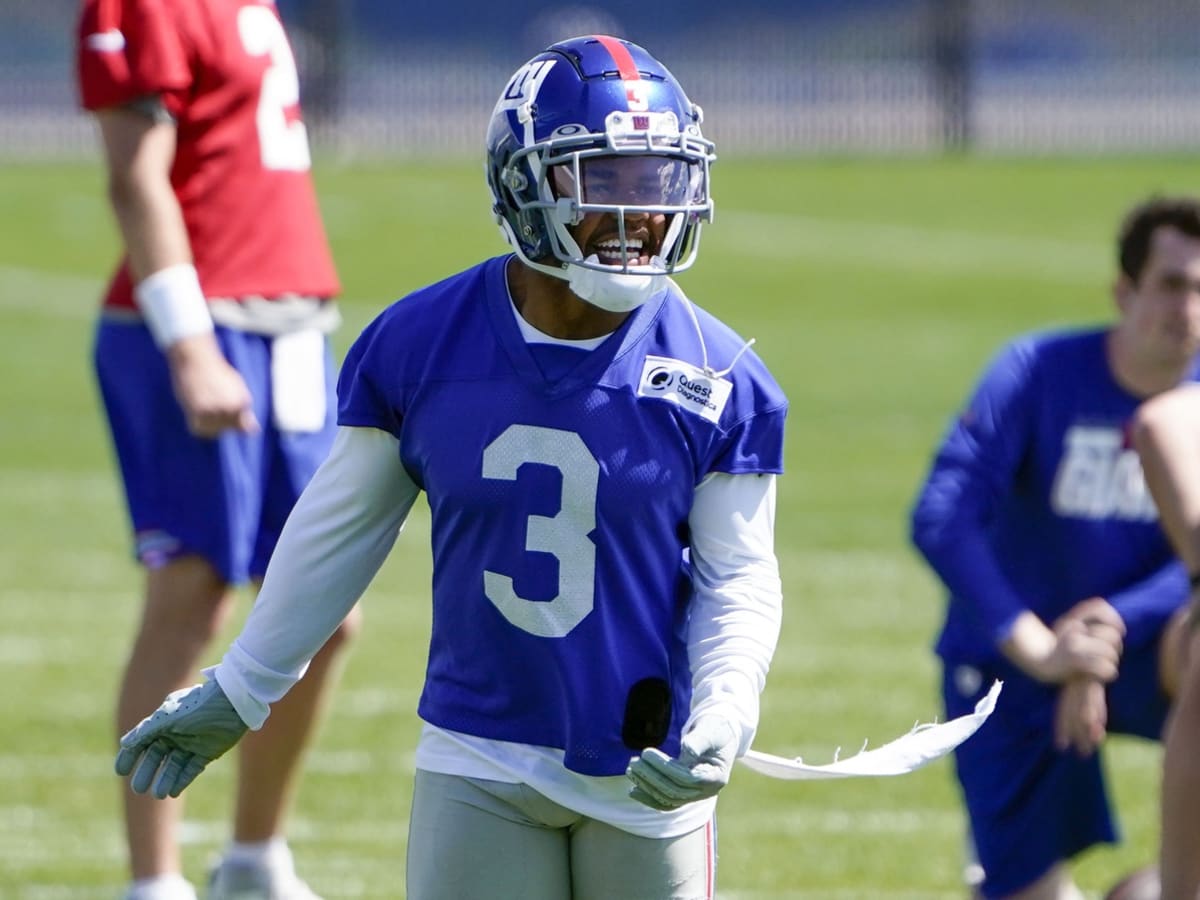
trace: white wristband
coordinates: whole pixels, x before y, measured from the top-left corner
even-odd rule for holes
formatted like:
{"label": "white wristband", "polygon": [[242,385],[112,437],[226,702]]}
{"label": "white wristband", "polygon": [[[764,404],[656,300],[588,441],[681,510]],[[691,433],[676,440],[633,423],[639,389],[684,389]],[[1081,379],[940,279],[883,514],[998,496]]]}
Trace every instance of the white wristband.
{"label": "white wristband", "polygon": [[214,325],[193,264],[183,263],[166,267],[147,276],[134,287],[134,297],[157,345],[163,350],[182,338],[212,332]]}

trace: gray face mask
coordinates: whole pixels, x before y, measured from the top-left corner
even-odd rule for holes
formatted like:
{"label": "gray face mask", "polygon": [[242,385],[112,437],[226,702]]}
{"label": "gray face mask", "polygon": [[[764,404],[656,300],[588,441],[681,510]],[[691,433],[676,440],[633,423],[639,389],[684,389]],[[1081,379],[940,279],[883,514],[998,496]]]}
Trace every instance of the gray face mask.
{"label": "gray face mask", "polygon": [[[612,273],[577,265],[568,265],[568,282],[572,292],[585,301],[607,311],[617,313],[630,312],[643,304],[651,297],[666,287],[667,274],[634,274]],[[656,257],[650,262],[657,267],[666,268],[660,259]],[[594,264],[598,263],[598,257],[593,254],[584,261]]]}

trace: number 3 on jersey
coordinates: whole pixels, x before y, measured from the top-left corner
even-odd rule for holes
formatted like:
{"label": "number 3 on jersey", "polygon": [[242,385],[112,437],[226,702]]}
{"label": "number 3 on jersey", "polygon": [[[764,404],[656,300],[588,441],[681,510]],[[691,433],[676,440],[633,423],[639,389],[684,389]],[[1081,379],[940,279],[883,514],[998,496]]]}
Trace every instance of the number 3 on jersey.
{"label": "number 3 on jersey", "polygon": [[246,6],[238,11],[238,30],[242,45],[247,54],[253,57],[268,56],[269,64],[262,77],[256,120],[262,165],[269,170],[306,171],[312,166],[305,124],[296,117],[299,103],[299,82],[293,54],[282,25],[272,8],[261,6]]}
{"label": "number 3 on jersey", "polygon": [[595,546],[589,535],[595,527],[599,464],[576,432],[534,426],[512,425],[484,449],[482,475],[487,479],[515,480],[520,467],[528,462],[556,467],[562,476],[562,494],[559,512],[553,517],[530,515],[527,519],[525,549],[553,554],[559,562],[558,594],[550,601],[530,601],[517,594],[511,577],[488,570],[483,573],[485,594],[510,624],[541,637],[564,637],[590,613],[594,605]]}

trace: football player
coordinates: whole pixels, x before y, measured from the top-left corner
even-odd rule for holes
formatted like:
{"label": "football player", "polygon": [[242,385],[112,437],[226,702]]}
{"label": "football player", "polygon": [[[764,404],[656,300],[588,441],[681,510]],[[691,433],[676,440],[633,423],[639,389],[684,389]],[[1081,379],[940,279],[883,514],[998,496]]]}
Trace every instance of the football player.
{"label": "football player", "polygon": [[992,719],[956,751],[957,770],[983,875],[980,891],[984,897],[1059,900],[1081,897],[1064,863],[1094,844],[1118,839],[1097,750],[1108,731],[1160,738],[1173,686],[1189,580],[1163,534],[1129,435],[1131,421],[1142,400],[1200,377],[1200,203],[1190,198],[1155,198],[1130,210],[1119,233],[1115,323],[1107,327],[1034,334],[1014,341],[995,358],[941,445],[912,513],[912,539],[949,591],[949,605],[937,648],[944,664],[943,696],[949,717],[969,709],[996,678],[1006,684]]}
{"label": "football player", "polygon": [[248,727],[258,728],[368,585],[421,491],[432,514],[433,615],[408,848],[409,898],[712,898],[714,890],[716,796],[756,730],[760,693],[778,636],[782,594],[773,544],[775,477],[782,469],[786,398],[747,342],[692,302],[669,276],[694,262],[701,228],[712,216],[709,173],[715,150],[701,132],[701,113],[664,66],[638,45],[599,34],[556,43],[518,69],[501,92],[487,131],[487,175],[495,217],[512,250],[395,302],[364,331],[347,355],[339,383],[339,430],[334,447],[289,519],[258,601],[241,633],[206,683],[170,699],[126,737],[116,765],[137,790],[174,796]]}
{"label": "football player", "polygon": [[[77,69],[81,103],[99,122],[113,210],[126,251],[104,297],[95,343],[95,365],[127,498],[138,558],[145,568],[144,610],[120,688],[116,725],[122,734],[160,703],[163,693],[195,681],[197,662],[229,612],[236,584],[261,579],[286,515],[333,442],[335,397],[327,334],[337,323],[337,280],[310,179],[308,141],[298,106],[297,75],[283,26],[272,3],[248,0],[84,0],[79,23]],[[350,626],[346,624],[317,656],[304,683],[276,709],[271,725],[242,746],[232,844],[214,873],[209,895],[305,900],[314,896],[295,874],[283,831],[302,753]],[[132,874],[128,900],[187,900],[196,894],[183,876],[176,839],[181,805],[125,792],[124,805]]]}

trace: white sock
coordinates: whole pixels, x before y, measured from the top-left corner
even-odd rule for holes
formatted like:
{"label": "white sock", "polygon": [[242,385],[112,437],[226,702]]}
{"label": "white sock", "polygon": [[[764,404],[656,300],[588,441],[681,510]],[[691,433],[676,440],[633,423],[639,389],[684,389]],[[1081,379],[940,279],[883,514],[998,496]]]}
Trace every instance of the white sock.
{"label": "white sock", "polygon": [[125,896],[125,900],[196,900],[196,894],[193,886],[177,872],[138,880],[131,883]]}
{"label": "white sock", "polygon": [[281,836],[276,836],[262,842],[231,842],[223,856],[223,860],[242,865],[289,871],[293,870],[294,866],[292,855],[285,838]]}

